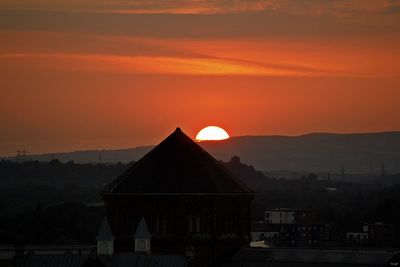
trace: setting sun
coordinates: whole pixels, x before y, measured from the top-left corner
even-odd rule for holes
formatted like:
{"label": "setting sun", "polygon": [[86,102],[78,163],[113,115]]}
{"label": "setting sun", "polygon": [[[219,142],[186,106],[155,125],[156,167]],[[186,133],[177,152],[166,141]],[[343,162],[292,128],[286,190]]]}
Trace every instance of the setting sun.
{"label": "setting sun", "polygon": [[197,133],[196,139],[197,141],[216,140],[224,140],[229,138],[229,134],[223,129],[219,127],[215,126],[208,126],[199,131],[198,135]]}

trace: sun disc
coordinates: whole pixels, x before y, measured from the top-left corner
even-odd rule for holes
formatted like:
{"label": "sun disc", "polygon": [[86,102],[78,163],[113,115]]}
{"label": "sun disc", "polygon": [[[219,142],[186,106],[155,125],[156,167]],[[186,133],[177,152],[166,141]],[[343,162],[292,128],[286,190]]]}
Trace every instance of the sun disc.
{"label": "sun disc", "polygon": [[198,141],[215,140],[224,140],[229,138],[230,137],[227,132],[223,129],[219,127],[215,126],[208,126],[199,131],[196,137],[197,142]]}

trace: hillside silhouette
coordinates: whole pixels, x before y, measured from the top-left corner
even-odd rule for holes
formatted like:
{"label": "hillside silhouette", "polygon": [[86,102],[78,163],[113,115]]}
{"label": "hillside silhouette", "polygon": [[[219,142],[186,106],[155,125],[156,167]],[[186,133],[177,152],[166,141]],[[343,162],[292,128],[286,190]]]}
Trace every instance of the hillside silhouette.
{"label": "hillside silhouette", "polygon": [[[235,137],[222,141],[206,141],[199,143],[218,160],[228,161],[234,155],[239,156],[243,161],[262,171],[282,171],[297,172],[301,171],[314,172],[337,173],[343,171],[347,173],[360,173],[378,175],[384,170],[387,174],[400,172],[400,132],[383,132],[379,133],[338,134],[322,133],[317,133],[298,136],[245,136]],[[78,151],[67,153],[58,153],[26,156],[31,160],[48,161],[55,158],[63,162],[73,161],[79,163],[94,163],[103,162],[107,163],[128,162],[139,159],[154,147],[152,146],[144,146],[135,148],[116,150],[104,150]]]}

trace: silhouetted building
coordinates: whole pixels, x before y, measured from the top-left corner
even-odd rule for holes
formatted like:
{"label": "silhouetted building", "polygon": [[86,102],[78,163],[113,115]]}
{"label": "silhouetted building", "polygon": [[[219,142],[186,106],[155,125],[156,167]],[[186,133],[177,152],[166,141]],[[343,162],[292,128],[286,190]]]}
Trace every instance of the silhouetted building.
{"label": "silhouetted building", "polygon": [[[97,241],[97,253],[94,247],[86,246],[68,246],[64,247],[48,246],[37,247],[33,250],[24,249],[20,254],[8,255],[8,260],[5,266],[26,267],[52,267],[56,266],[60,267],[64,266],[73,267],[129,267],[133,266],[138,267],[168,267],[172,266],[177,267],[186,267],[190,264],[188,258],[184,255],[163,255],[151,253],[151,237],[145,221],[142,217],[133,237],[133,241],[135,244],[135,250],[127,252],[117,253],[114,252],[114,237],[109,226],[107,218],[105,218],[96,237]],[[0,247],[0,259],[4,258],[3,252]]]}
{"label": "silhouetted building", "polygon": [[147,225],[151,240],[152,253],[159,254],[183,254],[204,262],[214,262],[232,254],[250,242],[250,205],[255,193],[245,185],[202,148],[178,128],[173,133],[119,177],[106,187],[102,193],[106,208],[107,217],[112,232],[115,237],[114,248],[116,252],[127,252],[135,250],[134,233],[143,217]]}

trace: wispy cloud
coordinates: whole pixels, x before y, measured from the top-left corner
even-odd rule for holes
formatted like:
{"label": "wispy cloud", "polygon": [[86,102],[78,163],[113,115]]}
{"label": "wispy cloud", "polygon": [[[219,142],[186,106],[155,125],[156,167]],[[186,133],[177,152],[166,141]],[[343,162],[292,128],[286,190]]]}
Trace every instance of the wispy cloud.
{"label": "wispy cloud", "polygon": [[278,66],[246,63],[236,60],[209,58],[191,58],[159,56],[148,57],[144,56],[124,56],[106,55],[84,54],[62,54],[48,53],[44,54],[34,53],[21,53],[19,54],[0,54],[0,58],[4,61],[11,60],[15,63],[19,61],[20,63],[33,68],[42,68],[56,70],[86,72],[100,72],[122,74],[131,74],[135,73],[142,74],[165,74],[188,75],[230,75],[263,76],[311,76],[318,75],[318,71],[312,71],[308,68],[303,69],[298,66]]}
{"label": "wispy cloud", "polygon": [[57,11],[45,9],[0,9],[0,31],[46,31],[76,33],[91,33],[109,35],[120,35],[140,37],[173,38],[212,38],[263,37],[300,36],[305,38],[312,36],[338,36],[345,38],[357,35],[371,36],[383,34],[400,34],[400,14],[393,12],[386,14],[384,9],[379,9],[377,13],[371,13],[359,11],[340,12],[333,10],[320,11],[311,9],[301,8],[291,11],[274,11],[267,9],[256,12],[198,13],[178,14],[171,12],[163,12],[159,14],[137,13],[121,9],[110,11],[82,12],[73,12],[62,9]]}
{"label": "wispy cloud", "polygon": [[43,0],[26,0],[22,1],[14,0],[5,0],[0,3],[0,8],[13,9],[31,9],[52,10],[63,11],[86,12],[99,12],[145,14],[162,14],[166,13],[173,14],[204,14],[227,13],[248,12],[264,10],[272,10],[277,8],[282,1],[272,0],[183,0],[137,0],[133,1],[121,0],[104,0],[100,1],[96,0],[63,0],[59,1]]}
{"label": "wispy cloud", "polygon": [[[87,34],[74,34],[39,32],[35,33],[3,33],[4,41],[0,50],[0,64],[16,64],[24,67],[54,69],[74,71],[120,73],[167,74],[182,75],[235,75],[258,76],[284,76],[288,77],[305,76],[348,76],[352,77],[389,76],[400,76],[398,63],[400,56],[395,45],[385,45],[384,52],[377,50],[382,44],[376,44],[366,50],[360,48],[360,44],[364,43],[369,40],[360,40],[354,43],[332,43],[336,40],[322,42],[317,40],[297,41],[282,39],[271,40],[267,39],[244,40],[236,39],[223,39],[209,40],[173,38],[166,39],[160,38],[134,38],[123,36],[111,36]],[[391,39],[398,43],[399,39]]]}
{"label": "wispy cloud", "polygon": [[334,0],[330,1],[322,0],[316,0],[312,1],[304,0],[201,0],[136,0],[132,1],[124,0],[62,0],[55,1],[51,0],[3,0],[0,4],[0,8],[7,9],[34,9],[63,11],[84,12],[108,12],[142,14],[213,14],[230,13],[255,12],[268,10],[282,13],[305,14],[309,15],[324,14],[335,14],[376,13],[381,13],[387,10],[394,10],[400,6],[399,2],[394,0]]}

